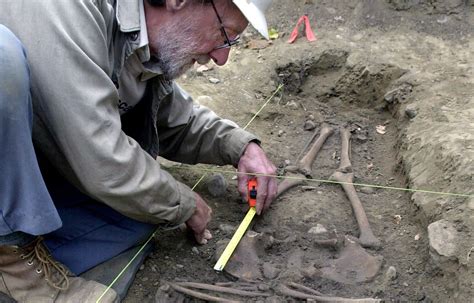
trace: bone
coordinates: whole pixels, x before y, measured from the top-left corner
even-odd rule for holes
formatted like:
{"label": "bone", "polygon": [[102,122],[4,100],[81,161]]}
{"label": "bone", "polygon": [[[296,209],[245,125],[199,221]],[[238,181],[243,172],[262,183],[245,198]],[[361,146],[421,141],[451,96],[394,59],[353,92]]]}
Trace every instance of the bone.
{"label": "bone", "polygon": [[277,199],[282,195],[288,191],[290,189],[303,183],[303,180],[299,179],[286,179],[281,182],[280,182],[278,186],[276,198],[274,199]]}
{"label": "bone", "polygon": [[318,302],[331,303],[372,303],[381,302],[381,300],[369,298],[357,299],[342,298],[340,297],[321,296],[313,294],[308,294],[300,291],[294,290],[285,285],[281,284],[276,288],[277,292],[283,295],[288,296],[299,299],[313,299]]}
{"label": "bone", "polygon": [[[225,266],[224,271],[231,276],[240,280],[252,280],[254,281],[262,278],[262,274],[260,270],[260,265],[261,261],[259,256],[263,254],[264,249],[263,245],[265,242],[263,238],[264,235],[251,230],[249,230],[240,241],[238,246]],[[217,255],[221,254],[225,247],[225,244],[216,251]]]}
{"label": "bone", "polygon": [[241,301],[232,300],[218,297],[217,297],[206,294],[193,290],[189,289],[173,283],[167,282],[174,290],[181,293],[192,297],[211,302],[232,303],[237,303]]}
{"label": "bone", "polygon": [[294,287],[293,288],[308,292],[314,295],[323,296],[325,295],[321,293],[320,292],[305,286],[294,282],[290,282],[289,281],[288,286]]}
{"label": "bone", "polygon": [[351,145],[351,140],[350,142],[351,135],[350,130],[346,128],[344,128],[340,130],[340,134],[342,143],[341,152],[341,160],[339,168],[337,169],[339,172],[346,173],[351,173],[352,171],[352,166],[350,161],[351,153],[350,155]]}
{"label": "bone", "polygon": [[358,241],[364,247],[376,248],[380,247],[381,243],[375,236],[372,231],[364,209],[362,204],[356,193],[353,183],[353,173],[348,171],[352,171],[350,159],[350,132],[346,129],[342,129],[341,132],[342,147],[341,156],[341,163],[338,169],[333,174],[330,179],[339,182],[343,188],[350,202],[359,227],[360,233]]}
{"label": "bone", "polygon": [[354,284],[372,281],[380,270],[383,259],[381,256],[372,256],[356,242],[346,237],[344,241],[344,246],[341,251],[340,255],[337,259],[330,261],[329,266],[320,268],[321,276],[327,279],[347,284]]}
{"label": "bone", "polygon": [[328,137],[333,133],[334,129],[327,124],[323,124],[319,136],[313,144],[308,152],[303,157],[298,163],[298,171],[304,175],[308,178],[312,178],[312,173],[311,169],[314,162],[318,153]]}
{"label": "bone", "polygon": [[239,289],[208,284],[203,283],[187,282],[178,282],[174,284],[182,287],[193,288],[212,291],[222,293],[232,294],[241,296],[254,297],[267,297],[271,295],[269,293],[254,291],[247,291]]}

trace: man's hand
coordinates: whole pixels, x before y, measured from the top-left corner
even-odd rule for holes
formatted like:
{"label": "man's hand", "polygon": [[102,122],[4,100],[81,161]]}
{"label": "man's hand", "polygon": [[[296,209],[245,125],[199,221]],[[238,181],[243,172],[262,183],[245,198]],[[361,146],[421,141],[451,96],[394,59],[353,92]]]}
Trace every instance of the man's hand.
{"label": "man's hand", "polygon": [[[276,168],[273,164],[267,157],[264,152],[258,144],[251,142],[248,145],[238,164],[238,171],[243,174],[238,174],[238,187],[240,193],[245,201],[247,198],[247,184],[249,179],[253,177],[247,173],[253,173],[269,175],[276,175]],[[271,203],[275,199],[277,192],[277,183],[275,177],[257,176],[257,197],[256,212],[260,215],[264,211],[268,209]]]}
{"label": "man's hand", "polygon": [[212,210],[200,196],[196,193],[196,208],[193,214],[186,222],[187,227],[192,230],[193,233],[197,242],[202,245],[207,244],[208,240],[212,239],[212,235],[207,228],[207,226],[211,219]]}

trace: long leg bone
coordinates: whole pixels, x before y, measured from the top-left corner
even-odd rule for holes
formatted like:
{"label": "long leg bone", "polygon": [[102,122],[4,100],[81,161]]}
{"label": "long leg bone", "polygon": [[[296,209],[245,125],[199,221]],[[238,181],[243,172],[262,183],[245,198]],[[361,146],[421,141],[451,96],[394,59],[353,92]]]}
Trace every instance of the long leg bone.
{"label": "long leg bone", "polygon": [[277,292],[283,295],[293,297],[299,299],[313,299],[318,302],[331,303],[375,303],[380,302],[382,300],[369,298],[355,299],[336,297],[324,296],[316,295],[313,293],[308,294],[303,292],[292,289],[286,285],[280,284],[277,289]]}
{"label": "long leg bone", "polygon": [[318,153],[328,137],[333,133],[334,129],[327,124],[323,124],[319,136],[306,154],[298,163],[298,168],[299,172],[306,176],[308,178],[312,178],[311,168]]}
{"label": "long leg bone", "polygon": [[[287,167],[287,171],[297,173],[301,173],[307,178],[312,178],[312,174],[311,169],[319,151],[329,136],[333,133],[334,129],[327,124],[324,123],[321,128],[320,133],[318,137],[311,146],[308,152],[302,157],[297,166]],[[303,183],[303,180],[290,178],[282,181],[278,186],[277,198],[283,194],[290,189]]]}
{"label": "long leg bone", "polygon": [[331,176],[331,180],[334,180],[340,182],[350,202],[360,230],[359,243],[364,247],[373,247],[375,248],[380,247],[380,242],[374,235],[370,227],[365,211],[359,198],[358,197],[353,184],[353,172],[349,173],[345,171],[352,171],[350,159],[350,131],[344,127],[341,131],[342,148],[341,155],[341,164],[337,171]]}
{"label": "long leg bone", "polygon": [[204,290],[211,291],[221,294],[229,294],[246,297],[251,297],[255,298],[260,297],[267,297],[272,294],[266,292],[250,291],[246,291],[234,288],[201,283],[187,282],[177,282],[173,283],[169,282],[165,282],[177,292],[184,294],[188,296],[200,299],[211,302],[220,302],[227,303],[242,302],[239,300],[228,299],[223,297],[218,297],[205,293],[196,290],[190,289],[192,288]]}

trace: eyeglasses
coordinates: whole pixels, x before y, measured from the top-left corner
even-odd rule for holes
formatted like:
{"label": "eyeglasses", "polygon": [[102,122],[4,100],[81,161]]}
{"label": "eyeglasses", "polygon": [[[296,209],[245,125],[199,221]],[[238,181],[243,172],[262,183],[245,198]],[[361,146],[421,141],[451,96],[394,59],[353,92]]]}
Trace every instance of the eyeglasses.
{"label": "eyeglasses", "polygon": [[218,20],[221,27],[221,32],[222,34],[225,38],[224,44],[214,48],[214,50],[229,48],[234,45],[238,44],[240,41],[240,37],[238,34],[235,39],[230,39],[224,27],[222,20],[219,15],[217,11],[216,7],[213,1],[214,0],[212,0],[210,1],[215,12]]}

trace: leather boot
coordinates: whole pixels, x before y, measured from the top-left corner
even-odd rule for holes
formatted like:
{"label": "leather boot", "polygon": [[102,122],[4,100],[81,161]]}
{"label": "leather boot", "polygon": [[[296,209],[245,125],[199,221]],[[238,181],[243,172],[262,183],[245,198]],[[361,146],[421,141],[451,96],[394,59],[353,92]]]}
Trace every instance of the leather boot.
{"label": "leather boot", "polygon": [[69,303],[96,302],[102,296],[100,303],[118,302],[117,296],[114,290],[110,289],[103,295],[107,287],[94,281],[88,281],[82,278],[76,277],[63,265],[53,259],[46,247],[42,242],[42,238],[40,237],[24,247],[12,246],[0,246],[0,291],[6,294],[19,302],[32,303]]}

